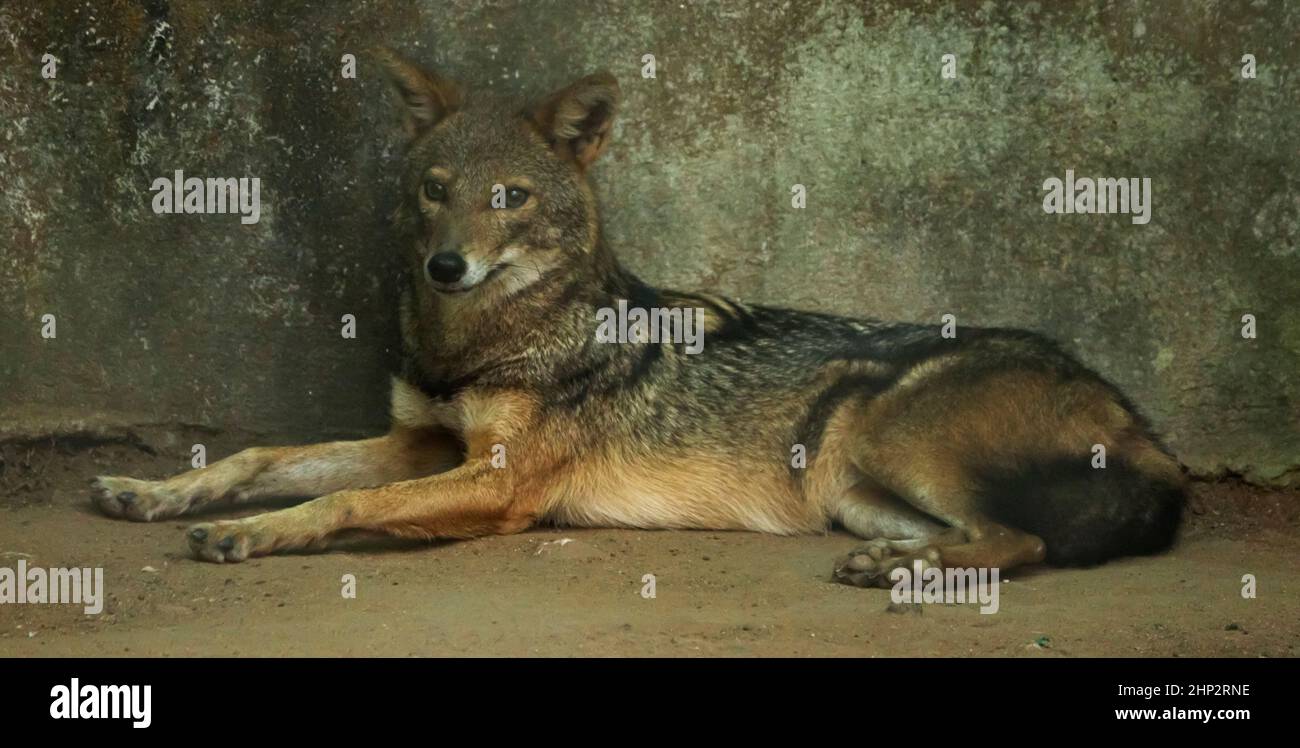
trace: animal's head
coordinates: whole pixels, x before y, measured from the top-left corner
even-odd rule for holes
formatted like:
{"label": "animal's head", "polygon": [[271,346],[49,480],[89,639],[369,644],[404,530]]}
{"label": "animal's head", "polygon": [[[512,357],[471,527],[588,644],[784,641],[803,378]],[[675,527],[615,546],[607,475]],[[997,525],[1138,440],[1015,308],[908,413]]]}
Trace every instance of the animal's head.
{"label": "animal's head", "polygon": [[591,74],[530,105],[506,101],[489,94],[476,94],[433,72],[420,68],[387,50],[379,54],[400,97],[408,145],[401,182],[402,196],[397,218],[408,259],[428,289],[439,299],[501,298],[530,287],[543,278],[579,271],[600,261],[598,206],[585,176],[588,169],[608,144],[619,97],[618,81],[608,73]]}

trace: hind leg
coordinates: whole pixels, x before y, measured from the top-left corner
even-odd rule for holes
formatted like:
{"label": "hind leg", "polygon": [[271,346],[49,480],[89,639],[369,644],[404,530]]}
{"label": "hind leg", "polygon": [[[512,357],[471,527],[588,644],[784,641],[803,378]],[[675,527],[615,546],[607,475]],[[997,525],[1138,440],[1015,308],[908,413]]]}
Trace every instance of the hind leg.
{"label": "hind leg", "polygon": [[833,580],[861,587],[891,587],[890,573],[898,567],[911,568],[918,560],[922,566],[1007,569],[1017,566],[1042,562],[1045,554],[1043,541],[1036,536],[994,522],[977,514],[966,516],[950,516],[949,525],[895,496],[874,481],[867,479],[856,485],[839,505],[838,518],[852,533],[871,540],[838,561],[833,572]]}
{"label": "hind leg", "polygon": [[923,567],[997,568],[1002,570],[1043,561],[1046,546],[1039,537],[995,522],[978,511],[975,499],[975,483],[957,460],[946,457],[944,449],[931,445],[896,446],[875,451],[875,476],[858,484],[846,499],[839,516],[849,530],[873,541],[837,561],[832,577],[837,581],[862,587],[891,587],[891,571],[920,562]]}
{"label": "hind leg", "polygon": [[1034,535],[988,521],[970,524],[967,529],[950,528],[928,537],[905,540],[878,539],[852,552],[837,562],[833,575],[835,581],[862,587],[893,587],[892,571],[899,568],[912,569],[918,561],[922,567],[982,568],[1003,570],[1027,564],[1041,563],[1045,556],[1044,542]]}

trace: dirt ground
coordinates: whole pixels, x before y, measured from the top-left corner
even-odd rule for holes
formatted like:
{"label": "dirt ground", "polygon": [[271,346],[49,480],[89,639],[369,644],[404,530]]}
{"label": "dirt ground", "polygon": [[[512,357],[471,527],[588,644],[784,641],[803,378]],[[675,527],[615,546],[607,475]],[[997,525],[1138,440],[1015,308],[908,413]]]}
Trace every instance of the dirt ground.
{"label": "dirt ground", "polygon": [[[1091,570],[1016,570],[1003,577],[997,614],[981,616],[977,605],[892,606],[888,590],[860,590],[828,582],[832,561],[859,543],[845,533],[793,538],[722,532],[666,532],[545,528],[519,535],[432,545],[362,541],[325,554],[274,556],[226,566],[198,563],[186,553],[181,520],[142,524],[106,519],[90,508],[86,482],[102,472],[158,479],[184,466],[189,456],[156,454],[125,443],[95,443],[0,444],[0,566],[104,567],[106,598],[103,614],[89,617],[76,605],[0,605],[0,656],[897,656],[1295,656],[1300,653],[1300,491],[1262,491],[1231,481],[1197,484],[1183,540],[1166,556],[1118,561]],[[1242,599],[1242,575],[1256,575],[1258,596]],[[356,599],[342,596],[344,574],[356,575]],[[655,598],[641,596],[645,574],[655,574]]]}

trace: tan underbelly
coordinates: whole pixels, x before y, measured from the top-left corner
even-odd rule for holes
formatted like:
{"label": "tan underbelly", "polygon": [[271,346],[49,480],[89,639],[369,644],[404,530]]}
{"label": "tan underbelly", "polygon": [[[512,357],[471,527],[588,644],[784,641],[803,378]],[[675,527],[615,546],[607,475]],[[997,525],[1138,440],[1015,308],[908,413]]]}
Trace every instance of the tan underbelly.
{"label": "tan underbelly", "polygon": [[748,530],[780,534],[792,534],[822,530],[827,523],[824,510],[805,501],[788,475],[776,466],[739,465],[705,458],[660,458],[650,462],[601,459],[561,480],[543,505],[545,519],[566,525],[630,527],[653,529],[697,529]]}

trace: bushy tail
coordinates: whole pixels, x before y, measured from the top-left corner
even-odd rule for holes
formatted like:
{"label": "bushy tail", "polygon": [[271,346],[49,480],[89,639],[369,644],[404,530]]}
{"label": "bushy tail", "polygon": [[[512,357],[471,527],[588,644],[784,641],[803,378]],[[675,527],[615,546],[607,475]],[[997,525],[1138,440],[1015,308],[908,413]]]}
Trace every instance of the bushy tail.
{"label": "bushy tail", "polygon": [[1034,464],[1000,474],[986,475],[980,503],[985,513],[997,522],[1035,534],[1045,542],[1047,563],[1063,566],[1089,566],[1120,556],[1157,553],[1171,547],[1180,524],[1186,495],[1182,486],[1143,473],[1120,458],[1110,457],[1105,468],[1093,468],[1085,457]]}

